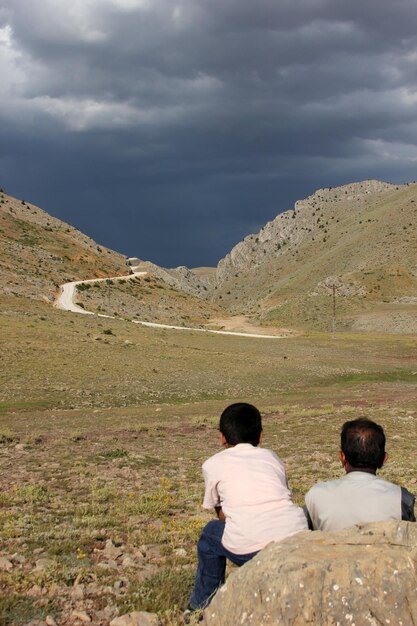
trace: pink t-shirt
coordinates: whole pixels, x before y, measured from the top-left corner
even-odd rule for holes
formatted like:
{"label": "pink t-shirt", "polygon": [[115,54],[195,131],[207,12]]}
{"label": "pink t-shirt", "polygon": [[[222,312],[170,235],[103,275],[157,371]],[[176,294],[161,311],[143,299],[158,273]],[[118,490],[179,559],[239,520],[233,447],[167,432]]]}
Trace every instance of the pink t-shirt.
{"label": "pink t-shirt", "polygon": [[271,541],[278,541],[299,532],[307,529],[307,523],[303,510],[292,502],[291,495],[287,483],[284,465],[275,453],[270,450],[243,443],[224,450],[207,459],[203,465],[203,474],[205,482],[205,493],[203,508],[210,509],[220,504],[226,519],[226,523],[222,541],[225,548],[236,554],[245,554],[260,550]]}

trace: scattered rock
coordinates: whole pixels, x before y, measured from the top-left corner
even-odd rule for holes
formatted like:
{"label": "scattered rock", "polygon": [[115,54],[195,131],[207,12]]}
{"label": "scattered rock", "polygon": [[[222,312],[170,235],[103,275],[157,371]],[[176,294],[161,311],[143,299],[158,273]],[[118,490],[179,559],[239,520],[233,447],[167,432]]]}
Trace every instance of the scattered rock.
{"label": "scattered rock", "polygon": [[381,624],[414,624],[417,620],[417,524],[391,521],[357,526],[337,532],[303,532],[279,543],[271,543],[250,562],[231,573],[225,584],[217,593],[204,614],[204,625],[209,626],[223,626],[227,624],[262,625],[277,624],[290,624],[294,626],[347,623],[351,624],[377,626]]}
{"label": "scattered rock", "polygon": [[17,553],[14,553],[10,558],[13,563],[16,563],[22,565],[26,562],[26,558],[24,556]]}
{"label": "scattered rock", "polygon": [[114,591],[119,594],[120,592],[125,590],[129,585],[129,580],[124,578],[123,578],[116,581],[115,582],[113,586]]}
{"label": "scattered rock", "polygon": [[83,600],[85,596],[85,589],[84,585],[80,585],[78,584],[73,587],[70,595],[71,599],[75,601],[79,600]]}
{"label": "scattered rock", "polygon": [[134,560],[131,556],[128,555],[124,557],[122,561],[122,567],[125,568],[132,568],[136,567],[136,564]]}
{"label": "scattered rock", "polygon": [[103,555],[109,559],[115,560],[123,554],[123,550],[119,547],[116,547],[112,540],[110,539],[106,541],[106,542],[104,550],[102,551]]}
{"label": "scattered rock", "polygon": [[8,571],[8,572],[12,571],[13,567],[13,565],[11,561],[7,558],[5,557],[0,557],[0,571]]}
{"label": "scattered rock", "polygon": [[42,595],[42,588],[38,585],[34,584],[27,592],[26,595],[31,597],[36,596]]}
{"label": "scattered rock", "polygon": [[187,555],[187,553],[185,549],[183,548],[176,548],[178,549],[174,549],[173,553],[175,556],[182,557],[186,557]]}
{"label": "scattered rock", "polygon": [[109,559],[109,560],[98,563],[98,567],[105,569],[111,569],[115,570],[118,569],[118,566],[115,560]]}
{"label": "scattered rock", "polygon": [[51,559],[47,558],[39,558],[35,563],[35,569],[38,570],[45,570],[45,569],[53,564],[53,562]]}
{"label": "scattered rock", "polygon": [[107,622],[111,620],[116,614],[117,616],[118,608],[112,605],[107,605],[103,610],[99,611],[96,612],[97,619],[100,620]]}
{"label": "scattered rock", "polygon": [[91,619],[89,615],[84,611],[74,610],[71,614],[71,618],[77,620],[78,620],[84,623],[91,623]]}
{"label": "scattered rock", "polygon": [[158,617],[156,614],[147,612],[132,612],[116,618],[110,622],[110,626],[160,626],[160,622]]}
{"label": "scattered rock", "polygon": [[47,625],[48,626],[57,626],[57,624],[54,618],[50,615],[48,615],[45,620]]}
{"label": "scattered rock", "polygon": [[86,592],[89,595],[101,595],[102,593],[102,587],[96,582],[92,582],[87,585]]}
{"label": "scattered rock", "polygon": [[139,560],[142,561],[146,559],[146,546],[142,546],[139,548],[134,550],[133,553],[134,557]]}
{"label": "scattered rock", "polygon": [[150,561],[159,561],[161,557],[161,546],[156,544],[155,544],[148,546],[146,550],[146,558]]}

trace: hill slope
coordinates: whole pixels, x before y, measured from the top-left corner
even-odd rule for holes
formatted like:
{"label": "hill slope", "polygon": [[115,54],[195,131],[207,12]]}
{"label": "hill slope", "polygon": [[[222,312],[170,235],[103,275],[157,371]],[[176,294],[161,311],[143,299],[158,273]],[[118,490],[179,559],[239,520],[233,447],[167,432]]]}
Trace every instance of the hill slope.
{"label": "hill slope", "polygon": [[[60,285],[69,281],[126,275],[131,271],[128,259],[123,255],[103,247],[73,227],[53,217],[38,207],[0,192],[0,284],[2,296],[19,296],[51,302],[55,300]],[[214,280],[209,270],[193,272],[182,267],[171,270],[161,268],[149,262],[141,262],[138,258],[139,269],[148,272],[149,276],[116,282],[110,280],[92,286],[88,284],[80,287],[77,294],[78,303],[92,311],[155,322],[199,325],[210,323],[211,318],[220,318],[225,313],[220,306],[198,297],[208,293],[209,286]]]}
{"label": "hill slope", "polygon": [[293,210],[285,212],[269,223],[257,234],[248,236],[234,248],[218,265],[214,298],[233,312],[249,314],[266,324],[326,329],[331,327],[333,312],[333,284],[336,289],[336,313],[338,328],[375,330],[394,332],[417,332],[417,267],[416,262],[417,240],[417,184],[393,185],[377,181],[365,181],[340,187],[319,190],[304,200],[297,202]]}
{"label": "hill slope", "polygon": [[38,299],[45,298],[52,300],[60,284],[73,280],[88,278],[127,274],[128,268],[125,256],[98,245],[91,239],[73,227],[53,217],[38,207],[12,197],[1,191],[0,196],[0,285],[4,293],[24,296]]}

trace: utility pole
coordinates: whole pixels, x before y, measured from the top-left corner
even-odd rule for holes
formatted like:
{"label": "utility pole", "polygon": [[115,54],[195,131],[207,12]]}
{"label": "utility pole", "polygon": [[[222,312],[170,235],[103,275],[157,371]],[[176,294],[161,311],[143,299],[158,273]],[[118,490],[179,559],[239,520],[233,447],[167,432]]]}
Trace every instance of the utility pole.
{"label": "utility pole", "polygon": [[110,294],[110,282],[111,281],[107,280],[107,290],[108,304],[109,314],[111,313],[111,309]]}
{"label": "utility pole", "polygon": [[333,340],[335,338],[336,326],[336,286],[334,283],[332,287],[333,307],[332,328],[332,336]]}

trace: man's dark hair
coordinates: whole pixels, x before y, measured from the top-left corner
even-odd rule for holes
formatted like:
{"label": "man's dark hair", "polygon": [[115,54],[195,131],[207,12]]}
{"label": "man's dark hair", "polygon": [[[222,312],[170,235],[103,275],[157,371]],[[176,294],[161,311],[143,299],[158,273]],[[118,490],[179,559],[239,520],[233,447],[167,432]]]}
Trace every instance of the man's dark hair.
{"label": "man's dark hair", "polygon": [[233,446],[242,443],[249,443],[255,446],[259,444],[260,437],[262,432],[262,425],[261,416],[259,410],[251,404],[243,403],[236,403],[227,407],[221,415],[220,419],[219,430],[224,436],[228,444]]}
{"label": "man's dark hair", "polygon": [[381,468],[384,462],[385,454],[385,446],[386,438],[382,427],[374,422],[366,418],[359,418],[354,420],[345,422],[341,431],[341,449],[344,454],[349,465],[354,468],[370,468],[375,470]]}

